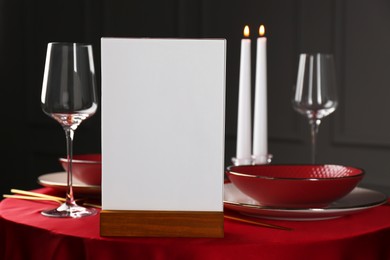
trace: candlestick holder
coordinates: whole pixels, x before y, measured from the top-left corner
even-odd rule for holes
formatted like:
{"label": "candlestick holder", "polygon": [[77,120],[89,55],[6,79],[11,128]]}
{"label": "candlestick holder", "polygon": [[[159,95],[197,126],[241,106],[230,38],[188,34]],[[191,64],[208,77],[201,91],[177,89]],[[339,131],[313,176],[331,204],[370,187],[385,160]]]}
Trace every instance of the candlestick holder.
{"label": "candlestick holder", "polygon": [[252,165],[253,165],[270,164],[272,160],[273,156],[272,154],[267,154],[265,155],[252,155]]}
{"label": "candlestick holder", "polygon": [[272,160],[273,156],[272,154],[268,154],[266,155],[253,155],[249,158],[238,158],[234,157],[232,158],[232,162],[234,166],[253,165],[270,164]]}
{"label": "candlestick holder", "polygon": [[233,165],[235,166],[248,165],[252,165],[253,161],[252,157],[246,158],[239,158],[233,157],[232,160]]}

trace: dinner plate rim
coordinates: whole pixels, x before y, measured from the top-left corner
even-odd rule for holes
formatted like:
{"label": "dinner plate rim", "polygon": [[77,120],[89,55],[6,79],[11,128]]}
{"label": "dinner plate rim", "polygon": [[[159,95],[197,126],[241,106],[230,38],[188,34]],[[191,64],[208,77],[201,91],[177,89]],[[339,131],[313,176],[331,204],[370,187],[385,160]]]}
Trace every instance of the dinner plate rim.
{"label": "dinner plate rim", "polygon": [[[54,181],[50,180],[50,178],[57,177],[64,175],[65,179],[66,180],[66,172],[51,172],[53,173],[48,173],[40,175],[37,180],[39,184],[45,187],[48,187],[60,190],[63,190],[67,188],[67,186],[66,181],[59,181]],[[101,191],[101,186],[96,185],[92,185],[86,184],[79,180],[73,176],[73,188],[79,192],[94,193],[102,192]]]}
{"label": "dinner plate rim", "polygon": [[[349,214],[352,214],[379,206],[387,202],[388,198],[384,193],[366,188],[361,187],[357,187],[343,198],[332,203],[328,207],[322,208],[279,208],[260,205],[260,203],[248,203],[237,201],[228,201],[225,197],[225,193],[223,203],[226,208],[237,211],[244,214],[248,214],[260,217],[291,220],[306,220],[325,219],[339,217]],[[362,192],[369,192],[378,196],[379,198],[368,203],[353,205],[355,206],[337,206],[338,201],[348,200],[348,197],[359,191]],[[225,192],[226,192],[226,185],[231,185],[241,193],[240,195],[247,197],[249,201],[251,199],[237,189],[232,182],[224,183]]]}

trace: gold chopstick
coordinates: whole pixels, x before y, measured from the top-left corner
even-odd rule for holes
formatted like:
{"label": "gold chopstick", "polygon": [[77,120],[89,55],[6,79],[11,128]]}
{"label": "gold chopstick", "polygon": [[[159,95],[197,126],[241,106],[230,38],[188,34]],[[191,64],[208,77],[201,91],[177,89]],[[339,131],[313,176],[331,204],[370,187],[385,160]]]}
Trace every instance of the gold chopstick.
{"label": "gold chopstick", "polygon": [[264,227],[277,229],[291,231],[292,229],[287,227],[276,225],[264,223],[256,221],[253,221],[242,218],[229,215],[225,214],[224,213],[224,217],[227,219],[234,220],[236,221],[259,226]]}
{"label": "gold chopstick", "polygon": [[[21,190],[17,189],[11,189],[11,192],[14,193],[13,195],[5,194],[2,196],[5,198],[26,199],[24,200],[39,200],[54,201],[60,203],[64,202],[67,200],[65,198],[39,193],[28,191]],[[83,205],[97,208],[101,208],[101,206],[96,204],[88,203],[84,202]]]}
{"label": "gold chopstick", "polygon": [[101,208],[101,205],[99,205],[91,203],[86,202],[82,204],[84,206],[97,208]]}
{"label": "gold chopstick", "polygon": [[24,199],[27,200],[38,200],[53,201],[61,204],[62,202],[62,201],[55,199],[49,198],[37,197],[31,196],[15,195],[4,194],[3,197],[6,198]]}
{"label": "gold chopstick", "polygon": [[43,198],[50,200],[54,200],[64,202],[65,200],[65,198],[57,197],[58,196],[47,195],[45,194],[28,191],[21,190],[17,189],[11,189],[11,192],[16,194],[29,196]]}

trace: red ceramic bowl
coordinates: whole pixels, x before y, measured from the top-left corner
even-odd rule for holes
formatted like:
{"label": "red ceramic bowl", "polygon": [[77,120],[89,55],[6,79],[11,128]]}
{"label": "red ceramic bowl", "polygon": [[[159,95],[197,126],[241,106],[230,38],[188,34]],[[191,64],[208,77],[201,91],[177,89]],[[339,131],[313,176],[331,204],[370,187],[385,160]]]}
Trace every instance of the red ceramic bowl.
{"label": "red ceramic bowl", "polygon": [[364,173],[362,169],[337,165],[256,165],[252,166],[229,166],[226,173],[233,184],[246,195],[256,200],[262,205],[280,208],[315,208],[324,207],[352,191],[363,177]]}
{"label": "red ceramic bowl", "polygon": [[[101,160],[101,154],[85,154],[83,155],[74,155],[72,160],[73,164],[72,163],[73,176],[86,184],[93,185],[101,185],[101,177],[102,173]],[[63,168],[67,170],[68,165],[67,164],[67,158],[58,158]]]}

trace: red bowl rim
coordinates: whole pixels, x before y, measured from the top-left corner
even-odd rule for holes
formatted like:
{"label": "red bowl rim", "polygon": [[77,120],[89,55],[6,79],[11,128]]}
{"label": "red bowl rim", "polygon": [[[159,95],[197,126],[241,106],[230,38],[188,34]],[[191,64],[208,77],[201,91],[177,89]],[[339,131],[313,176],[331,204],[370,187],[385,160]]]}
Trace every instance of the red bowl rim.
{"label": "red bowl rim", "polygon": [[[257,178],[261,179],[274,180],[281,180],[302,181],[322,181],[331,180],[350,179],[359,178],[365,175],[365,171],[363,169],[355,167],[332,164],[268,164],[270,165],[267,164],[263,165],[243,165],[237,166],[233,165],[227,167],[227,174],[229,174],[241,177]],[[355,170],[357,170],[361,172],[354,175],[338,177],[320,178],[322,177],[314,178],[304,178],[282,177],[272,177],[252,174],[240,173],[232,171],[231,170],[232,168],[237,167],[254,167],[252,166],[261,167],[284,166],[288,167],[297,166],[315,166],[319,167],[330,166],[339,166],[347,168],[352,168]]]}
{"label": "red bowl rim", "polygon": [[[101,164],[101,161],[90,160],[78,159],[74,159],[73,157],[72,162],[73,163],[77,163],[94,164]],[[77,157],[78,156],[96,155],[101,155],[99,154],[80,154],[76,155],[73,155]],[[59,158],[60,162],[67,162],[67,158],[61,157]]]}

